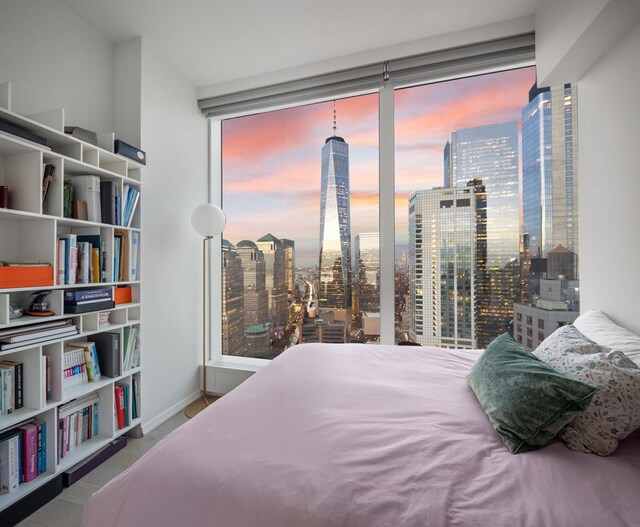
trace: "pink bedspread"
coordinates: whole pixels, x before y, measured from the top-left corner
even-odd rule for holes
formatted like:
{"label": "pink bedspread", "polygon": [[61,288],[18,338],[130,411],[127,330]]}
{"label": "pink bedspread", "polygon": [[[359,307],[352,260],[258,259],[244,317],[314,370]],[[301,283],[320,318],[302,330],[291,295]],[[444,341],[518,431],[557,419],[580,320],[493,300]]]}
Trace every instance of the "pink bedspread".
{"label": "pink bedspread", "polygon": [[537,452],[512,455],[501,443],[464,379],[479,352],[388,346],[306,344],[292,348],[259,373],[160,442],[138,462],[95,494],[85,507],[83,527],[171,526],[306,527],[356,526],[360,527],[517,526],[640,526],[640,437],[626,440],[612,457],[605,458],[570,451],[558,441]]}

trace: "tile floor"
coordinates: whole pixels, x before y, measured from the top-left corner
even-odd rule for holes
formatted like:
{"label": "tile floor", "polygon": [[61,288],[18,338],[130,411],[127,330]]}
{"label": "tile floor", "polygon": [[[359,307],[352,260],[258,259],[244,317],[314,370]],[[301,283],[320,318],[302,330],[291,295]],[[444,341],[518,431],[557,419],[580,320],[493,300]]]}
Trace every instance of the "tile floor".
{"label": "tile floor", "polygon": [[91,495],[109,481],[130,466],[145,453],[170,432],[188,420],[183,413],[181,411],[142,438],[128,438],[128,445],[69,488],[65,488],[61,494],[20,523],[15,527],[79,527],[81,523],[83,506]]}

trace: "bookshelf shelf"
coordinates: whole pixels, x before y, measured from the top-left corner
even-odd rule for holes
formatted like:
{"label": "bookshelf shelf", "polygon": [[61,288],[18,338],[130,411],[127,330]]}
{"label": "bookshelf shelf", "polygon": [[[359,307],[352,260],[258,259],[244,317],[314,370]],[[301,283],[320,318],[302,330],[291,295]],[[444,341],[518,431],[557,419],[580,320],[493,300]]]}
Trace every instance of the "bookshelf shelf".
{"label": "bookshelf shelf", "polygon": [[[0,331],[19,329],[31,324],[69,320],[77,327],[77,334],[51,338],[44,342],[27,342],[12,349],[0,350],[0,362],[11,361],[22,365],[22,408],[4,414],[0,405],[0,436],[34,420],[46,423],[46,470],[30,482],[22,483],[10,493],[0,494],[0,513],[68,469],[89,457],[118,437],[140,426],[142,418],[132,419],[126,427],[117,430],[116,384],[126,386],[126,415],[132,418],[134,408],[142,415],[137,391],[141,386],[142,367],[125,370],[124,345],[132,338],[138,338],[141,320],[139,251],[135,243],[142,243],[141,214],[141,198],[133,210],[129,227],[64,216],[64,182],[74,176],[96,176],[112,196],[133,195],[142,190],[143,164],[113,152],[113,133],[98,137],[99,147],[64,133],[64,109],[27,117],[12,112],[9,103],[0,101],[0,118],[47,140],[48,146],[0,131],[0,185],[9,187],[9,208],[0,208],[0,262],[50,264],[53,268],[53,282],[48,285],[28,285],[21,287],[0,286]],[[101,339],[118,339],[117,354],[120,368],[116,377],[107,377],[104,371],[100,380],[69,387],[64,379],[72,374],[67,360],[72,342],[97,342]],[[59,284],[59,236],[99,237],[105,243],[85,244],[89,248],[100,245],[100,258],[91,261],[94,276],[97,262],[106,261],[107,282]],[[96,435],[76,446],[62,458],[58,459],[59,440],[58,424],[73,414],[80,401],[90,401],[95,393],[98,414],[91,414],[97,426]],[[126,301],[111,308],[81,313],[65,313],[65,292],[86,289],[113,289],[127,285],[131,290],[131,302],[127,292],[120,291],[119,299]],[[11,303],[23,306],[35,291],[49,291],[48,307],[55,315],[46,317],[26,316],[10,319]],[[42,200],[43,176],[46,164],[53,165],[53,179],[49,185],[46,200]],[[101,326],[99,313],[109,313],[109,323]],[[96,218],[109,221],[117,216],[111,215]],[[138,340],[128,351],[131,355],[139,344]],[[12,279],[15,273],[4,274]]]}

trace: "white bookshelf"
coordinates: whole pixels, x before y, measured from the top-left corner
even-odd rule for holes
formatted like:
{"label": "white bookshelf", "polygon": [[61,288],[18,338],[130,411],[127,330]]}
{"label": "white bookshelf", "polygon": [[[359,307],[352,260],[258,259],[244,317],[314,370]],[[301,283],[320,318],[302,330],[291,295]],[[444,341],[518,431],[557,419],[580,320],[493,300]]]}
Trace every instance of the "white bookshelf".
{"label": "white bookshelf", "polygon": [[[10,194],[9,209],[0,208],[0,261],[49,263],[54,267],[53,285],[0,289],[0,329],[59,319],[72,319],[78,330],[78,334],[0,352],[0,360],[13,360],[23,363],[23,408],[0,417],[0,435],[27,420],[35,418],[47,422],[47,471],[30,482],[21,484],[17,491],[0,495],[0,512],[76,464],[81,462],[121,435],[130,432],[141,424],[142,408],[138,407],[138,419],[132,419],[133,390],[129,389],[128,412],[130,424],[118,430],[114,410],[114,384],[119,383],[131,387],[134,377],[140,390],[141,366],[126,370],[122,363],[124,352],[120,353],[121,375],[116,378],[106,378],[71,388],[63,387],[63,353],[65,341],[91,340],[92,335],[106,331],[119,333],[122,347],[125,328],[141,325],[140,286],[140,253],[138,249],[137,278],[119,282],[112,281],[114,229],[139,233],[139,244],[142,240],[140,220],[141,198],[138,202],[130,227],[126,227],[63,217],[63,181],[73,175],[92,175],[115,182],[117,195],[122,196],[125,184],[141,189],[142,164],[113,153],[113,134],[100,135],[98,147],[64,133],[64,110],[56,110],[32,116],[23,116],[11,111],[11,87],[9,83],[0,83],[0,119],[13,123],[47,139],[50,148],[0,131],[0,185],[8,185]],[[57,236],[68,233],[85,234],[99,234],[107,243],[107,282],[69,285],[57,283]],[[79,397],[97,392],[99,399],[98,434],[59,459],[57,426],[59,406]],[[132,293],[131,302],[109,309],[79,314],[64,314],[64,291],[81,288],[115,288],[122,285],[130,286]],[[15,319],[10,318],[9,304],[25,300],[32,292],[50,290],[47,300],[54,315],[46,318],[25,316]],[[42,203],[42,167],[46,163],[55,165],[54,180],[49,188],[46,202]],[[46,379],[42,358],[49,356],[51,396],[47,399],[43,389]],[[109,312],[109,324],[100,325],[101,312]],[[131,268],[130,262],[125,262],[125,269]]]}

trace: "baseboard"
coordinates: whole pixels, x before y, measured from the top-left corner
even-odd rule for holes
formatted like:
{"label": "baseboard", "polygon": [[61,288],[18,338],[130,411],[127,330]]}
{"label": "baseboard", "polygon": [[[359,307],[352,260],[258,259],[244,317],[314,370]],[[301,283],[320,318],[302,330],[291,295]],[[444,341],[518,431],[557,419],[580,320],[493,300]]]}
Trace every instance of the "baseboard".
{"label": "baseboard", "polygon": [[184,398],[165,410],[160,414],[149,420],[144,419],[141,425],[143,436],[149,433],[179,412],[183,410],[188,405],[196,400],[201,396],[202,392],[198,389],[197,391]]}
{"label": "baseboard", "polygon": [[58,475],[8,507],[0,512],[0,524],[4,527],[10,527],[19,523],[61,493],[63,488],[62,479],[62,475]]}

